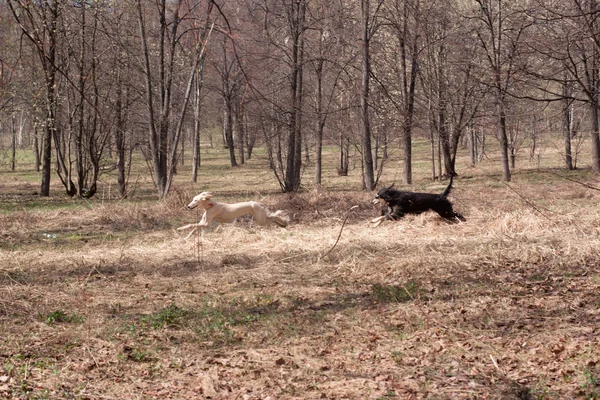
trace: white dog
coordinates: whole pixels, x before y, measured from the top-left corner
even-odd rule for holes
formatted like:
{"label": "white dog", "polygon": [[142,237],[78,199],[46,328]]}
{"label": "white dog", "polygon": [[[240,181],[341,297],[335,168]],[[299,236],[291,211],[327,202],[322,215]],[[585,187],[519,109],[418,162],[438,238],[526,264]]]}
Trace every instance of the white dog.
{"label": "white dog", "polygon": [[193,228],[188,237],[198,228],[209,226],[213,221],[220,222],[228,222],[240,216],[247,214],[253,215],[257,223],[261,225],[265,225],[270,221],[282,227],[286,227],[288,223],[287,219],[282,216],[283,212],[280,210],[272,213],[262,204],[256,201],[252,201],[230,204],[216,202],[212,200],[212,194],[208,192],[203,192],[194,197],[190,204],[186,205],[190,209],[200,207],[204,212],[200,222],[179,227],[177,230],[181,230]]}

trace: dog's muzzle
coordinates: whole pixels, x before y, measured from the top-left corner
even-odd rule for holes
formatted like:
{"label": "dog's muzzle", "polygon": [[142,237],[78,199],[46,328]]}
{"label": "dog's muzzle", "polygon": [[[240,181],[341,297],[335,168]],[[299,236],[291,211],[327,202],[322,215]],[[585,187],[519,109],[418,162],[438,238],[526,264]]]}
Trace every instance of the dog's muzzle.
{"label": "dog's muzzle", "polygon": [[379,196],[375,196],[371,201],[371,203],[376,205],[379,204],[386,204],[385,200],[384,200],[380,197]]}

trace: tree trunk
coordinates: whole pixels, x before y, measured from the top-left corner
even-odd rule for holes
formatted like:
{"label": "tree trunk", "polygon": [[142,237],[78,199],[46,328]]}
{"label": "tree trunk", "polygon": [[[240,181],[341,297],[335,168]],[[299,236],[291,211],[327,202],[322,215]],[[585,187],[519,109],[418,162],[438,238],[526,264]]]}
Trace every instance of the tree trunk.
{"label": "tree trunk", "polygon": [[303,34],[305,13],[306,5],[305,0],[300,0],[293,3],[291,7],[291,14],[292,58],[292,67],[290,83],[291,111],[289,123],[289,131],[287,152],[286,169],[284,183],[284,191],[289,192],[296,191],[300,186],[301,152],[301,145],[302,141],[300,129],[301,125],[302,89],[302,68],[301,64],[303,56]]}
{"label": "tree trunk", "polygon": [[201,99],[202,80],[203,76],[205,51],[206,45],[214,27],[214,21],[209,29],[210,17],[214,3],[209,0],[206,14],[207,17],[204,29],[196,44],[196,48],[197,54],[194,63],[194,71],[192,71],[192,79],[194,91],[193,105],[194,111],[193,146],[192,182],[196,183],[198,178],[198,173],[201,163],[201,140],[200,131]]}
{"label": "tree trunk", "polygon": [[470,149],[469,153],[470,155],[471,167],[475,167],[477,160],[477,144],[476,140],[477,140],[475,132],[475,129],[471,127],[469,130],[470,145]]}
{"label": "tree trunk", "polygon": [[256,140],[256,133],[248,129],[248,117],[244,116],[243,120],[245,135],[245,145],[247,153],[247,159],[249,160],[251,159]]}
{"label": "tree trunk", "polygon": [[245,162],[245,155],[244,151],[245,135],[243,120],[244,116],[243,115],[243,104],[240,100],[238,103],[236,114],[236,122],[235,126],[237,127],[238,151],[239,159],[242,166]]}
{"label": "tree trunk", "polygon": [[441,142],[442,140],[440,136],[438,134],[437,158],[438,164],[438,178],[440,181],[443,174],[442,167],[442,146]]}
{"label": "tree trunk", "polygon": [[146,97],[148,117],[149,141],[152,163],[155,184],[159,198],[162,198],[164,194],[159,182],[161,174],[161,168],[159,151],[161,151],[160,141],[161,137],[157,129],[155,122],[156,114],[154,106],[153,86],[150,61],[149,56],[149,52],[141,3],[141,0],[137,0],[137,5],[140,29],[140,37],[142,44],[145,70],[144,72],[146,88]]}
{"label": "tree trunk", "polygon": [[429,135],[430,143],[431,170],[432,175],[431,176],[432,180],[436,180],[436,170],[435,149],[435,141],[434,130],[430,123]]}
{"label": "tree trunk", "polygon": [[339,176],[347,176],[349,168],[349,145],[348,140],[342,135],[340,135],[340,162],[339,167],[337,171]]}
{"label": "tree trunk", "polygon": [[[592,130],[591,134],[592,144],[592,170],[596,173],[600,173],[600,129],[598,107],[600,106],[599,97],[599,90],[598,85],[600,82],[600,50],[597,45],[593,46],[592,61],[590,83],[590,91],[592,118]],[[595,16],[598,10],[597,0],[590,0],[590,14]],[[597,27],[597,19],[593,17],[592,27],[591,25],[592,31],[596,35]]]}
{"label": "tree trunk", "polygon": [[567,97],[565,101],[564,116],[564,132],[565,154],[565,166],[567,170],[573,170],[573,160],[571,144],[572,135],[573,127],[573,107],[572,100]]}
{"label": "tree trunk", "polygon": [[198,173],[201,163],[200,119],[201,109],[201,105],[202,69],[196,72],[194,84],[195,91],[194,96],[194,119],[193,142],[193,152],[192,175],[192,181],[197,184]]}
{"label": "tree trunk", "polygon": [[[118,83],[116,92],[116,103],[115,110],[116,114],[115,135],[115,142],[117,157],[116,170],[117,168],[117,181],[121,198],[127,197],[126,165],[126,151],[125,128],[125,114],[123,108],[123,92],[120,84],[119,85]],[[117,79],[119,84],[121,82],[121,72],[119,70]]]}
{"label": "tree trunk", "polygon": [[17,143],[16,136],[16,126],[15,117],[14,113],[12,113],[11,118],[11,171],[14,171],[16,166],[16,147]]}
{"label": "tree trunk", "polygon": [[600,104],[598,104],[598,97],[596,93],[595,98],[595,102],[592,102],[590,106],[591,110],[592,128],[591,136],[592,142],[592,170],[596,173],[600,173],[600,143],[599,136],[600,128],[599,113],[598,108]]}
{"label": "tree trunk", "polygon": [[229,153],[230,163],[233,168],[238,166],[236,159],[235,152],[235,148],[233,134],[233,107],[232,100],[226,96],[225,100],[225,110],[224,133],[227,149],[228,147]]}
{"label": "tree trunk", "polygon": [[375,181],[371,140],[371,132],[368,103],[370,92],[370,16],[370,0],[361,0],[362,45],[362,71],[361,90],[360,105],[362,125],[362,153],[363,175],[363,188],[367,190],[373,190],[375,185]]}
{"label": "tree trunk", "polygon": [[315,62],[317,62],[316,71],[316,110],[317,118],[316,125],[315,148],[315,185],[322,185],[322,156],[323,134],[324,125],[323,108],[323,101],[322,80],[323,64],[324,60],[321,58]]}
{"label": "tree trunk", "polygon": [[[298,92],[297,97],[297,106],[296,110],[297,116],[295,120],[296,122],[296,141],[294,157],[294,173],[295,191],[300,188],[301,181],[302,159],[303,135],[303,125],[304,79],[304,35],[300,34],[299,38],[298,61],[298,84],[297,88]],[[301,23],[299,27],[302,31],[304,28],[305,8],[305,4],[304,2],[301,11],[301,15],[300,19]]]}
{"label": "tree trunk", "polygon": [[38,172],[40,171],[40,167],[41,163],[40,154],[39,133],[39,131],[36,119],[34,117],[34,145],[35,167],[35,171]]}
{"label": "tree trunk", "polygon": [[408,2],[404,2],[404,18],[405,22],[400,39],[400,47],[403,77],[403,89],[405,101],[403,134],[402,135],[402,147],[404,156],[403,169],[403,183],[407,185],[412,184],[412,132],[414,115],[415,97],[416,83],[418,72],[418,54],[417,50],[418,40],[418,35],[414,32],[410,46],[410,50],[411,54],[410,59],[411,64],[410,69],[410,74],[407,73],[408,69],[407,62],[408,58],[407,54],[408,24],[409,13],[408,10]]}
{"label": "tree trunk", "polygon": [[[323,62],[321,40],[319,40],[319,58],[316,63],[315,73],[317,82],[317,90],[316,97],[317,108],[316,112],[317,116],[317,124],[315,138],[315,185],[321,185],[323,172],[323,130],[325,126],[325,119],[323,115]],[[321,31],[320,39],[323,36],[323,32]]]}
{"label": "tree trunk", "polygon": [[507,131],[506,114],[504,107],[501,99],[498,105],[499,110],[499,138],[501,154],[501,158],[503,177],[503,181],[507,182],[511,182],[511,173],[509,156],[508,141]]}

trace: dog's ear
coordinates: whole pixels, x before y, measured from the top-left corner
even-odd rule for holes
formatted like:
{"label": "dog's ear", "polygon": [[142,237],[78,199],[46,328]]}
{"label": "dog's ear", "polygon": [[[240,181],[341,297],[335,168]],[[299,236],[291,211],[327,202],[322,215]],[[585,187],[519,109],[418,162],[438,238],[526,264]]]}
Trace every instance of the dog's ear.
{"label": "dog's ear", "polygon": [[209,192],[205,192],[204,194],[203,192],[202,200],[208,200],[212,199],[212,194]]}
{"label": "dog's ear", "polygon": [[388,188],[388,189],[392,189],[394,187],[395,183],[395,182],[391,184]]}

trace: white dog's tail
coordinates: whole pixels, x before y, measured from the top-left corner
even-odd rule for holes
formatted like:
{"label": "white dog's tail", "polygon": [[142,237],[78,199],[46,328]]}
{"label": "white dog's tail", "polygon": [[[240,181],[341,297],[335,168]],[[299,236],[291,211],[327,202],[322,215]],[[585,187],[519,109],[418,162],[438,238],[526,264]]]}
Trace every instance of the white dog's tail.
{"label": "white dog's tail", "polygon": [[273,213],[269,213],[267,217],[268,220],[273,222],[282,227],[286,227],[288,225],[288,221],[284,214],[283,210],[279,210]]}

